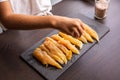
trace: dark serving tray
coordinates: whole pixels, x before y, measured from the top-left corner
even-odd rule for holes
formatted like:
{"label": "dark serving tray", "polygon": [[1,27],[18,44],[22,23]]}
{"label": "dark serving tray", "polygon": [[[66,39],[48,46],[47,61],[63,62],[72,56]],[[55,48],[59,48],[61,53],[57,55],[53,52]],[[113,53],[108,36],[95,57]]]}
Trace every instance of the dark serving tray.
{"label": "dark serving tray", "polygon": [[[63,69],[62,70],[58,69],[55,68],[50,66],[48,67],[43,66],[42,64],[35,59],[32,55],[35,48],[36,48],[44,41],[45,37],[50,36],[53,34],[58,33],[58,32],[59,31],[55,30],[49,34],[42,39],[37,43],[27,50],[20,55],[20,57],[34,69],[44,77],[45,79],[50,80],[56,80],[63,72],[69,68],[70,68],[70,67],[74,62],[75,64],[75,62],[79,57],[80,59],[80,56],[86,53],[89,49],[96,44],[97,44],[96,40],[94,43],[90,43],[84,44],[82,49],[78,51],[80,51],[80,54],[78,55],[74,55],[73,53],[73,56],[71,60],[69,61],[68,62],[66,65],[63,65]],[[101,40],[101,37],[102,39],[104,35],[109,32],[109,28],[99,23],[94,20],[92,20],[80,14],[77,14],[76,16],[86,23],[95,30],[98,34]]]}

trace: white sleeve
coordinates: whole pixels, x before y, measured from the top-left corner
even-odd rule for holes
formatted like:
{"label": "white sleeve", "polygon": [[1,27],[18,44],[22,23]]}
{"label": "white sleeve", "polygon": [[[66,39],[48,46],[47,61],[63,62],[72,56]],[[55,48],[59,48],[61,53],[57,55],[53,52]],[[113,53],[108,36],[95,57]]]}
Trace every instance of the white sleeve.
{"label": "white sleeve", "polygon": [[1,27],[0,26],[0,35],[3,31]]}
{"label": "white sleeve", "polygon": [[[1,24],[1,23],[0,21],[0,34],[4,31],[8,30]],[[0,2],[9,1],[7,0],[0,0]]]}
{"label": "white sleeve", "polygon": [[0,0],[0,2],[7,1],[9,0]]}
{"label": "white sleeve", "polygon": [[0,34],[4,32],[2,31],[6,31],[7,30],[1,23],[0,21]]}

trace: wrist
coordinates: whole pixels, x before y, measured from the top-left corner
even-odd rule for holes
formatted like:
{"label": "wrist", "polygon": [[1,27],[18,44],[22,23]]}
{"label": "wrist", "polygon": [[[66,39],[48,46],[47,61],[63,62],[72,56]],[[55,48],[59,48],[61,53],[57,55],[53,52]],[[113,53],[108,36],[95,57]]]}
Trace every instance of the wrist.
{"label": "wrist", "polygon": [[50,22],[52,26],[52,28],[57,29],[58,29],[58,28],[60,21],[59,22],[60,18],[57,16],[50,16],[52,17],[50,21],[52,22]]}

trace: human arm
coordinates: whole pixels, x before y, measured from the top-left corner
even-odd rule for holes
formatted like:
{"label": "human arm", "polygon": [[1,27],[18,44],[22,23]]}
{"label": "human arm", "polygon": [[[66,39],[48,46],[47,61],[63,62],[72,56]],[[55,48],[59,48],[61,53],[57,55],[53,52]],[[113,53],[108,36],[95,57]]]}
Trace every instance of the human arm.
{"label": "human arm", "polygon": [[83,30],[82,23],[80,20],[76,19],[68,18],[69,17],[55,16],[56,15],[52,16],[34,16],[30,15],[18,14],[14,14],[12,10],[9,2],[7,1],[3,2],[0,2],[0,20],[4,26],[8,29],[24,30],[36,29],[49,28],[59,29],[61,31],[71,35],[77,37],[81,35]]}

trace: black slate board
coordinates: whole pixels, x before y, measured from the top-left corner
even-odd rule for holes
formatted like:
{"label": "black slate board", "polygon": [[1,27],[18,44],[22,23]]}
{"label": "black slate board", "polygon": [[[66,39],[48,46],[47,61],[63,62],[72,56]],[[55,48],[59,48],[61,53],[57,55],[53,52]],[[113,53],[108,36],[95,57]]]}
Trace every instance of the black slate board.
{"label": "black slate board", "polygon": [[[94,43],[90,43],[84,44],[83,48],[80,50],[80,54],[78,55],[73,55],[72,59],[69,61],[68,62],[66,65],[63,65],[63,69],[61,70],[55,68],[50,66],[46,68],[45,66],[44,66],[33,57],[32,54],[35,48],[36,48],[43,42],[45,38],[42,39],[37,43],[27,50],[20,55],[21,58],[26,62],[34,69],[44,77],[45,79],[50,80],[55,80],[66,70],[74,63],[75,63],[75,62],[79,57],[80,59],[80,56],[84,54],[93,46],[98,42],[95,41]],[[86,23],[96,31],[97,31],[98,35],[99,35],[100,39],[107,33],[109,32],[109,28],[99,23],[84,16],[80,14],[77,14],[76,17],[79,18]],[[55,30],[48,35],[46,36],[51,36],[51,35],[56,33],[59,31]]]}

